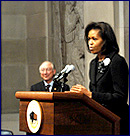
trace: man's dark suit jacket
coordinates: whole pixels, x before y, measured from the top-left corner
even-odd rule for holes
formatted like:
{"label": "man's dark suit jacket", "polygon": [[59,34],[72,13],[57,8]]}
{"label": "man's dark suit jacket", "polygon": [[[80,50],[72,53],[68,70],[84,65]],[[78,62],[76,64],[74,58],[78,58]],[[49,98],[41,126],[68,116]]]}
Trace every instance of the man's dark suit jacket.
{"label": "man's dark suit jacket", "polygon": [[[97,63],[98,59],[97,57],[91,61],[90,66],[90,74],[89,72],[90,80],[90,91],[92,91],[92,98],[116,114],[122,118],[127,118],[129,113],[129,108],[127,104],[128,90],[128,66],[124,58],[122,57],[118,54],[114,52],[112,52],[106,57],[109,57],[111,61],[106,71],[102,74],[101,74],[97,77],[96,78]],[[125,127],[127,127],[126,125],[125,123]]]}
{"label": "man's dark suit jacket", "polygon": [[[46,91],[45,85],[43,81],[40,82],[34,85],[32,85],[30,90],[33,91]],[[52,92],[61,92],[61,86],[60,82],[55,81],[52,88]],[[63,93],[65,91],[69,91],[70,89],[70,87],[66,84],[64,84],[64,87],[62,89]]]}
{"label": "man's dark suit jacket", "polygon": [[[32,85],[30,91],[46,91],[45,85],[43,81],[40,82],[36,84]],[[61,92],[61,85],[60,87],[61,83],[62,82],[59,82],[55,81],[54,83],[51,91],[54,92]],[[63,93],[65,91],[70,91],[70,87],[66,84],[64,84],[64,87],[62,89]],[[28,133],[27,131],[26,135],[39,135],[36,133]]]}

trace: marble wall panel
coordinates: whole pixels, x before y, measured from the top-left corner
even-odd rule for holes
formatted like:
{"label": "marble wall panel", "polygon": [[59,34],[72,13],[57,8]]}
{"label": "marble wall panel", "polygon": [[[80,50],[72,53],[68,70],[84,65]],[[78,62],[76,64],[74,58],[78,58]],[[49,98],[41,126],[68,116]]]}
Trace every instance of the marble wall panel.
{"label": "marble wall panel", "polygon": [[26,2],[24,1],[2,1],[2,14],[16,15],[19,14],[24,15],[26,12]]}
{"label": "marble wall panel", "polygon": [[85,19],[86,24],[87,24],[93,21],[103,21],[107,22],[112,25],[113,28],[114,26],[114,13],[113,15],[114,10],[113,1],[86,1],[85,3],[84,16],[86,20]]}
{"label": "marble wall panel", "polygon": [[2,60],[2,64],[12,64],[10,63],[17,64],[21,64],[26,63],[27,56],[26,53],[26,44],[25,40],[3,40],[2,43],[2,52],[1,56]]}
{"label": "marble wall panel", "polygon": [[7,88],[12,88],[16,87],[14,88],[25,89],[26,87],[26,67],[23,65],[3,65],[2,68],[2,89]]}
{"label": "marble wall panel", "polygon": [[128,66],[129,64],[129,28],[124,28],[125,35],[124,39],[125,43],[124,42],[125,50],[125,56]]}
{"label": "marble wall panel", "polygon": [[46,31],[45,20],[45,16],[44,11],[43,13],[35,14],[31,15],[27,17],[27,30],[28,38],[32,38],[45,37],[46,35]]}
{"label": "marble wall panel", "polygon": [[36,65],[29,65],[28,68],[28,83],[27,90],[30,90],[31,86],[32,85],[37,83],[41,81],[42,81],[41,76],[40,78],[39,67],[42,62]]}
{"label": "marble wall panel", "polygon": [[[54,39],[53,37],[48,37],[48,41],[47,52],[45,53],[48,53],[47,57],[48,55],[48,60],[52,61],[56,64],[54,57],[55,57],[54,54],[54,46],[53,45],[54,41],[53,43]],[[58,51],[59,50],[55,51],[58,52]]]}
{"label": "marble wall panel", "polygon": [[124,22],[125,20],[124,24],[125,22],[125,27],[129,27],[129,1],[125,1],[124,4]]}
{"label": "marble wall panel", "polygon": [[125,43],[124,42],[125,50],[125,54],[128,65],[129,65],[129,1],[125,1],[124,4],[124,24],[125,26],[124,31],[125,35],[124,39]]}
{"label": "marble wall panel", "polygon": [[26,16],[22,15],[2,15],[2,39],[25,39],[27,37],[26,32],[26,28],[25,30],[26,26]]}
{"label": "marble wall panel", "polygon": [[13,89],[15,88],[12,88],[8,89],[10,88],[2,90],[2,96],[1,94],[2,99],[1,108],[2,108],[1,112],[4,113],[18,113],[19,111],[19,101],[20,100],[16,99],[15,95],[15,91]]}
{"label": "marble wall panel", "polygon": [[7,16],[7,14],[20,15],[18,14],[25,15],[34,14],[42,12],[44,12],[45,6],[45,1],[38,1],[40,2],[34,1],[2,1],[2,14],[6,14]]}
{"label": "marble wall panel", "polygon": [[34,39],[27,39],[27,56],[28,64],[30,65],[34,64],[32,65],[36,64],[40,64],[43,60],[46,60],[46,45],[47,47],[46,42],[46,38],[36,38]]}
{"label": "marble wall panel", "polygon": [[32,15],[42,13],[46,12],[45,11],[45,10],[46,6],[45,8],[46,4],[45,3],[47,2],[43,1],[25,1],[26,5],[26,15]]}
{"label": "marble wall panel", "polygon": [[[54,2],[50,1],[51,2],[47,1],[46,4],[47,11],[45,11],[45,12],[47,19],[46,20],[47,24],[46,22],[46,26],[48,29],[48,37],[53,37],[54,35],[54,30],[55,30],[53,21],[54,17],[52,14],[53,12],[53,4],[52,3]],[[62,2],[63,2],[63,1],[62,0]],[[63,16],[63,15],[62,14],[62,16]]]}

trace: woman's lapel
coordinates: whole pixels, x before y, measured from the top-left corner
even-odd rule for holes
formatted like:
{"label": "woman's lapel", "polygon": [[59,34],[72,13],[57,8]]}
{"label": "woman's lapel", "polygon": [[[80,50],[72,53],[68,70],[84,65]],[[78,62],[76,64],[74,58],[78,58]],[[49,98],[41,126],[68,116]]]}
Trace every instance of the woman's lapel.
{"label": "woman's lapel", "polygon": [[105,75],[106,75],[109,68],[109,66],[106,71],[98,76],[96,76],[96,82],[97,82]]}
{"label": "woman's lapel", "polygon": [[91,73],[90,77],[91,83],[94,84],[96,83],[96,74],[97,64],[97,60],[95,59],[91,64],[91,71],[90,75]]}
{"label": "woman's lapel", "polygon": [[[110,61],[110,65],[109,65],[104,73],[99,75],[99,76],[96,77],[96,82],[97,82],[103,78],[107,73],[111,64],[111,63]],[[112,59],[115,54],[115,52],[113,52],[106,56],[106,57],[110,58],[111,62],[112,60]]]}

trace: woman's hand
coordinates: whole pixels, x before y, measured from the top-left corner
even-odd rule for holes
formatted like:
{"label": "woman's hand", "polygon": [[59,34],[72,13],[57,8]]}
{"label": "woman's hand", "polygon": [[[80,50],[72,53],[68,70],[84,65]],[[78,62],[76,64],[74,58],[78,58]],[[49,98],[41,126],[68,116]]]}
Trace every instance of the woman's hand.
{"label": "woman's hand", "polygon": [[83,93],[89,97],[90,98],[92,98],[92,92],[88,91],[84,86],[78,84],[73,86],[72,87],[70,90],[72,92],[76,92]]}

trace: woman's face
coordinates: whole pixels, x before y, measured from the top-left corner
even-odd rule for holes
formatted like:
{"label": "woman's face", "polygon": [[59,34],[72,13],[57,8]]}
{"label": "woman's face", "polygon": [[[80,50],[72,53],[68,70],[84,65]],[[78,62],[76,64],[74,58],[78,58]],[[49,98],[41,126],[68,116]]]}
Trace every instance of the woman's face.
{"label": "woman's face", "polygon": [[88,34],[88,43],[90,52],[94,54],[98,54],[101,53],[101,50],[104,44],[104,42],[100,35],[99,36],[99,31],[101,30],[98,29],[91,29]]}

